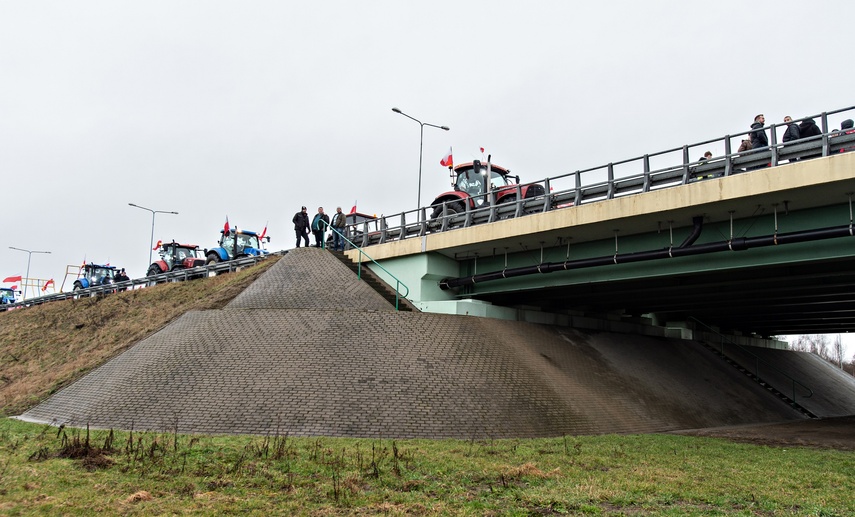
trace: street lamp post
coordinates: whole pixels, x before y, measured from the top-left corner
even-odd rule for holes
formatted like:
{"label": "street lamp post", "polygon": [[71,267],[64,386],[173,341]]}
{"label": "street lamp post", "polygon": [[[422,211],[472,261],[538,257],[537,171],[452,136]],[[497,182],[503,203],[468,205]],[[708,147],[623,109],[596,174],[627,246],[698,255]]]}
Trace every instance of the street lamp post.
{"label": "street lamp post", "polygon": [[24,252],[28,253],[28,262],[26,274],[26,281],[24,282],[24,286],[23,299],[27,299],[27,281],[29,281],[30,260],[33,253],[51,254],[51,251],[36,251],[23,249],[9,246],[10,249]]}
{"label": "street lamp post", "polygon": [[155,224],[155,215],[158,213],[178,215],[178,212],[172,211],[163,211],[155,210],[141,206],[132,203],[128,203],[128,205],[134,207],[148,211],[152,213],[151,235],[150,239],[149,250],[149,259],[148,264],[150,265],[152,262],[153,240]]}
{"label": "street lamp post", "polygon": [[448,131],[450,128],[446,126],[440,126],[422,122],[415,118],[402,112],[399,108],[393,107],[392,111],[417,122],[420,126],[420,147],[419,168],[418,191],[418,200],[417,207],[421,208],[420,194],[421,188],[422,167],[423,137],[424,127],[427,126],[436,128]]}

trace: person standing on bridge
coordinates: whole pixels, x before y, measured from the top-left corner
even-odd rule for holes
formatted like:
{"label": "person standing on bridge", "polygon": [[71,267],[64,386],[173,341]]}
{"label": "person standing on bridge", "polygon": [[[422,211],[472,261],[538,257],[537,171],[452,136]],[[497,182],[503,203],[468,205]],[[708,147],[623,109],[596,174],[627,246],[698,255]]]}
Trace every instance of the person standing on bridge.
{"label": "person standing on bridge", "polygon": [[299,213],[298,211],[292,219],[296,235],[296,248],[300,247],[301,238],[305,240],[305,247],[309,247],[309,240],[308,236],[309,230],[309,221],[307,213],[307,209],[304,205]]}
{"label": "person standing on bridge", "polygon": [[[792,122],[792,118],[789,116],[785,116],[784,121],[787,126],[787,128],[782,138],[783,143],[786,144],[787,142],[794,141],[800,139],[800,135],[799,126]],[[790,163],[798,161],[798,158],[794,158],[789,160]]]}
{"label": "person standing on bridge", "polygon": [[[799,125],[800,139],[806,139],[813,138],[814,143],[818,142],[814,137],[822,136],[822,130],[818,127],[813,119],[809,118],[801,122]],[[822,156],[821,152],[801,157],[801,159],[808,159]]]}
{"label": "person standing on bridge", "polygon": [[[751,146],[752,150],[761,149],[768,147],[768,138],[763,128],[765,124],[765,118],[763,114],[760,114],[755,117],[754,122],[751,126],[752,131],[750,133]],[[754,170],[767,167],[769,165],[761,165],[750,167],[749,170]]]}
{"label": "person standing on bridge", "polygon": [[312,221],[311,228],[316,242],[315,247],[323,247],[324,233],[326,226],[330,221],[329,216],[324,213],[323,207],[319,207],[318,212],[314,217]]}
{"label": "person standing on bridge", "polygon": [[752,149],[764,148],[768,146],[768,139],[764,130],[762,130],[765,124],[765,119],[763,114],[760,114],[755,117],[754,122],[751,126],[752,131],[750,134]]}
{"label": "person standing on bridge", "polygon": [[346,217],[343,213],[341,207],[336,207],[336,213],[332,219],[331,226],[334,231],[332,232],[333,241],[333,245],[332,247],[334,251],[344,251],[344,240],[343,236],[345,231],[346,221]]}

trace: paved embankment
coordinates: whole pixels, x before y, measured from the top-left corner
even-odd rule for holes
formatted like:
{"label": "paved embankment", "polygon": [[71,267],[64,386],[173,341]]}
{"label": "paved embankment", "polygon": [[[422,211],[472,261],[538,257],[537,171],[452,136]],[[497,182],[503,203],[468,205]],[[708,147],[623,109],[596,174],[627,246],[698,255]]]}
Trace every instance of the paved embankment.
{"label": "paved embankment", "polygon": [[21,416],[29,420],[108,428],[125,428],[206,433],[286,433],[299,436],[466,438],[551,436],[569,434],[646,432],[798,419],[803,417],[698,344],[676,340],[603,333],[583,333],[571,329],[469,317],[418,313],[398,313],[325,250],[309,248],[291,251],[223,310],[191,312]]}

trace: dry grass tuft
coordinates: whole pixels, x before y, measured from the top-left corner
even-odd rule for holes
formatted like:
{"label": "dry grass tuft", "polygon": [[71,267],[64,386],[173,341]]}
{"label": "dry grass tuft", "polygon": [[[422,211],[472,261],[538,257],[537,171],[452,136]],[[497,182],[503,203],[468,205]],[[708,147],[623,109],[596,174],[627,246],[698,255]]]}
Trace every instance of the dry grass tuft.
{"label": "dry grass tuft", "polygon": [[549,472],[544,472],[537,467],[534,463],[529,462],[517,467],[506,467],[502,473],[505,478],[512,479],[519,479],[524,477],[544,479],[553,477],[559,475],[559,469],[555,469]]}
{"label": "dry grass tuft", "polygon": [[129,496],[125,499],[125,503],[134,503],[142,501],[149,501],[153,499],[153,497],[148,491],[139,491]]}

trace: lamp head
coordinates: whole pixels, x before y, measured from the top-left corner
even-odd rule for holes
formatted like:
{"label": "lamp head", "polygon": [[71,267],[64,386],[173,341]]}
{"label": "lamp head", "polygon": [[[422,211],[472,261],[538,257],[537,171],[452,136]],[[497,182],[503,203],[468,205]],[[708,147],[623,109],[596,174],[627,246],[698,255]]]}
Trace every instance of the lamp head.
{"label": "lamp head", "polygon": [[393,112],[401,114],[402,113],[401,110],[396,107],[393,107],[392,110]]}

